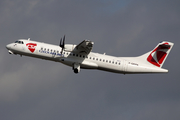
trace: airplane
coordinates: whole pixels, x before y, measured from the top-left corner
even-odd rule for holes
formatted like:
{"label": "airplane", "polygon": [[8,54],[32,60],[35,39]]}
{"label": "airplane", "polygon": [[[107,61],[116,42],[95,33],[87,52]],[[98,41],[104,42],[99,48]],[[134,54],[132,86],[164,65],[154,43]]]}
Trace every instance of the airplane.
{"label": "airplane", "polygon": [[8,50],[9,54],[13,54],[17,55],[18,54],[22,56],[28,56],[43,59],[62,63],[69,66],[73,69],[74,73],[79,73],[81,69],[95,69],[100,70],[117,73],[128,74],[154,73],[167,73],[168,71],[167,69],[163,69],[162,67],[164,63],[174,44],[174,43],[169,42],[167,41],[163,41],[158,44],[153,50],[142,55],[137,57],[117,57],[104,54],[101,54],[92,52],[92,47],[93,49],[94,42],[93,42],[89,40],[84,40],[80,43],[78,45],[70,44],[65,44],[65,35],[64,37],[60,39],[60,43],[58,47],[58,45],[54,45],[41,42],[33,41],[29,39],[20,39],[12,43],[5,46]]}

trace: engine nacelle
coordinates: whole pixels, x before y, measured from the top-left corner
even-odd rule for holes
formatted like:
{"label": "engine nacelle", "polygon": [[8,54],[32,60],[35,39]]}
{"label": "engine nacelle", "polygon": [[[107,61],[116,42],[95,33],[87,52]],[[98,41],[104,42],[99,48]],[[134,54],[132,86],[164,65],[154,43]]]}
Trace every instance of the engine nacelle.
{"label": "engine nacelle", "polygon": [[69,44],[65,44],[64,51],[70,52],[73,51],[76,46],[77,45]]}

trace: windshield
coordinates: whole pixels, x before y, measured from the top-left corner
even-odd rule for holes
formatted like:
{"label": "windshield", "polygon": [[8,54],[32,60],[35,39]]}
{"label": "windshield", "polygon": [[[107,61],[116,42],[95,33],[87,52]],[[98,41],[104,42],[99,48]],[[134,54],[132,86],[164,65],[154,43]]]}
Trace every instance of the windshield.
{"label": "windshield", "polygon": [[15,43],[21,44],[25,44],[24,43],[23,41],[15,41]]}

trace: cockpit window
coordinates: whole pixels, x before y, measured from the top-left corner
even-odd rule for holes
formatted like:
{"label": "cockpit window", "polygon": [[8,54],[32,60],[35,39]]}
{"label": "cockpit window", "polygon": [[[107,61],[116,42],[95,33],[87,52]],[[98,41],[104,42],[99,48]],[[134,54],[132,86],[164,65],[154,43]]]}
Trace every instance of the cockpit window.
{"label": "cockpit window", "polygon": [[15,43],[21,44],[25,44],[24,43],[23,41],[15,41]]}

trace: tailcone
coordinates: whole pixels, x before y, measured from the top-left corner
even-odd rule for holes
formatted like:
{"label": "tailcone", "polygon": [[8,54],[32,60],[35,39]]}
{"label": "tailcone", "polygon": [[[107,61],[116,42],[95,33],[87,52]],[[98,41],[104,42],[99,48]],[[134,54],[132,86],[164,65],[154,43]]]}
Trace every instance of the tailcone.
{"label": "tailcone", "polygon": [[152,73],[168,73],[168,70],[166,69],[161,68],[157,69],[152,69]]}

